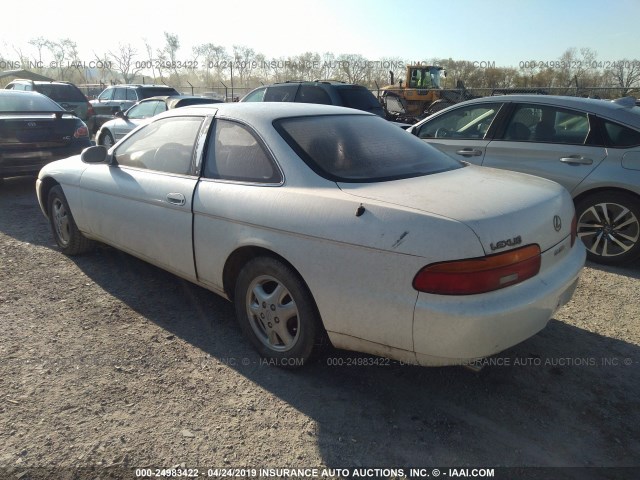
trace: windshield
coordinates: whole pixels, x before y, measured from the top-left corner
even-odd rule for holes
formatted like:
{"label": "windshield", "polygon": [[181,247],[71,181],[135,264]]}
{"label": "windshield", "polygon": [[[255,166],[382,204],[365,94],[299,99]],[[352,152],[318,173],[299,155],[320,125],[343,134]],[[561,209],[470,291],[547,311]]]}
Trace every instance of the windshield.
{"label": "windshield", "polygon": [[403,130],[376,116],[364,115],[328,115],[290,118],[277,120],[274,125],[280,134],[309,167],[323,177],[334,181],[349,182],[373,182],[420,176],[446,171],[462,167],[461,163],[449,157]]}
{"label": "windshield", "polygon": [[7,91],[7,94],[0,94],[0,111],[7,112],[51,112],[64,111],[60,106],[47,97],[37,94],[27,93],[11,92]]}

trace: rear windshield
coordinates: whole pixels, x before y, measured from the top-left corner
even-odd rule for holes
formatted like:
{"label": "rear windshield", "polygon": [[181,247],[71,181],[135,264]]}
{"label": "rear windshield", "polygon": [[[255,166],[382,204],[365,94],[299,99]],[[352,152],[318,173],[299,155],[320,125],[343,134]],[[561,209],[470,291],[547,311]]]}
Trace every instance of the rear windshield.
{"label": "rear windshield", "polygon": [[382,109],[381,106],[372,93],[364,87],[346,86],[337,88],[337,90],[344,106],[347,107],[367,111]]}
{"label": "rear windshield", "polygon": [[281,119],[274,122],[275,128],[305,163],[317,173],[327,179],[344,182],[374,182],[421,176],[459,168],[462,164],[432,147],[409,133],[376,116],[364,115],[327,115],[289,118]]}
{"label": "rear windshield", "polygon": [[87,102],[87,100],[79,89],[71,85],[49,84],[36,84],[35,90],[57,102]]}
{"label": "rear windshield", "polygon": [[34,111],[41,112],[49,112],[64,111],[60,106],[48,98],[37,94],[12,92],[11,94],[4,94],[0,95],[0,112],[30,112]]}
{"label": "rear windshield", "polygon": [[148,98],[156,96],[160,96],[179,95],[179,93],[174,89],[170,87],[162,88],[163,87],[152,88],[144,88],[139,90],[140,94],[144,98]]}

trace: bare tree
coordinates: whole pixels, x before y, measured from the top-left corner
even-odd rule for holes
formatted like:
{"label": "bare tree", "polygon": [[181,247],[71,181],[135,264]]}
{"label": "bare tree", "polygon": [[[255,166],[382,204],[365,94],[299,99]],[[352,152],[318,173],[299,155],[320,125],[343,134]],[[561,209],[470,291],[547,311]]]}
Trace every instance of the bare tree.
{"label": "bare tree", "polygon": [[180,43],[177,35],[166,32],[164,32],[165,41],[165,45],[161,53],[158,55],[159,59],[164,57],[163,63],[167,64],[168,62],[167,69],[172,71],[175,75],[177,80],[179,80],[178,65],[177,53],[180,47]]}
{"label": "bare tree", "polygon": [[350,83],[361,83],[367,76],[367,72],[369,63],[366,58],[359,54],[340,54],[337,60],[339,71],[344,79]]}
{"label": "bare tree", "polygon": [[613,86],[621,88],[620,96],[627,96],[632,89],[640,87],[640,60],[632,60],[624,59],[614,63],[612,67],[607,72]]}
{"label": "bare tree", "polygon": [[141,63],[134,60],[137,56],[137,51],[130,43],[125,45],[119,43],[118,50],[115,52],[109,51],[109,56],[115,63],[115,70],[119,72],[122,76],[124,83],[132,83],[136,75],[142,70]]}
{"label": "bare tree", "polygon": [[57,73],[57,78],[60,80],[66,80],[69,76],[70,70],[79,68],[77,65],[79,64],[78,55],[77,44],[69,38],[65,38],[58,41],[47,41],[46,46],[50,52],[54,60],[54,68]]}
{"label": "bare tree", "polygon": [[233,67],[236,71],[239,77],[241,84],[244,84],[248,75],[250,75],[252,67],[255,62],[255,51],[251,48],[245,46],[233,45]]}
{"label": "bare tree", "polygon": [[[203,67],[206,73],[205,78],[205,83],[210,83],[213,77],[219,81],[223,78],[223,72],[229,69],[230,58],[223,46],[216,45],[212,43],[207,43],[193,47],[193,51],[199,66]],[[214,76],[210,75],[212,71],[216,72]],[[198,60],[202,57],[202,61]]]}

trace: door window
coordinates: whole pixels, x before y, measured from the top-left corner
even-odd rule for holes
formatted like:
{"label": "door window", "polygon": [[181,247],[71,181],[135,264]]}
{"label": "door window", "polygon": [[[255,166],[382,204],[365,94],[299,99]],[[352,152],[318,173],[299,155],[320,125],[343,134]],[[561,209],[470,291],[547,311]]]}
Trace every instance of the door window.
{"label": "door window", "polygon": [[126,100],[126,89],[122,88],[116,88],[114,93],[113,100]]}
{"label": "door window", "polygon": [[191,168],[194,145],[202,123],[203,117],[172,117],[158,120],[148,125],[124,141],[115,152],[115,159],[118,165],[146,169],[163,172],[186,175],[191,173]]}
{"label": "door window", "polygon": [[472,139],[484,139],[491,124],[500,108],[501,104],[492,104],[472,105],[459,108],[440,115],[422,125],[418,131],[418,138],[433,138]]}
{"label": "door window", "polygon": [[526,104],[517,104],[506,127],[503,139],[511,141],[542,142],[560,144],[584,144],[589,132],[589,123],[588,114],[554,106]]}

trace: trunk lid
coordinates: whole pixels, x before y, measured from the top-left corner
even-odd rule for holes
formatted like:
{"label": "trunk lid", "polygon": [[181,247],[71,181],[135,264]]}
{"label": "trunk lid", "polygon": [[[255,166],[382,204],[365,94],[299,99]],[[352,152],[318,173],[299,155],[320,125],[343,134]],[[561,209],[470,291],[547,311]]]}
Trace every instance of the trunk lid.
{"label": "trunk lid", "polygon": [[357,197],[392,204],[398,207],[426,212],[450,218],[463,223],[472,229],[480,241],[486,254],[493,254],[530,244],[538,244],[543,252],[556,245],[570,234],[574,210],[573,202],[568,192],[559,184],[534,176],[483,167],[468,166],[461,169],[426,176],[386,182],[370,183],[339,183],[338,185],[344,192]]}

